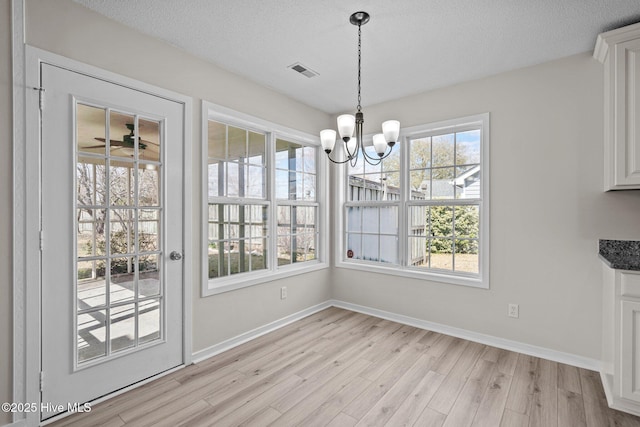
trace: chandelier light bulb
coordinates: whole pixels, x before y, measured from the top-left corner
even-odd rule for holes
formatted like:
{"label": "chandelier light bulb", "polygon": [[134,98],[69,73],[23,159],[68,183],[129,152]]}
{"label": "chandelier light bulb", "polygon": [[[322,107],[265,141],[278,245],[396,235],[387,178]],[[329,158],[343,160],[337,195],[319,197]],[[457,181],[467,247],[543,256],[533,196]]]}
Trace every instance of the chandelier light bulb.
{"label": "chandelier light bulb", "polygon": [[399,135],[400,125],[399,121],[395,120],[389,120],[382,123],[382,128],[385,140],[391,147],[397,142]]}
{"label": "chandelier light bulb", "polygon": [[349,114],[345,114],[337,117],[337,121],[338,131],[342,140],[346,142],[352,137],[354,132],[355,126],[355,116]]}
{"label": "chandelier light bulb", "polygon": [[383,134],[375,134],[373,137],[373,145],[375,150],[378,155],[378,156],[382,157],[386,151],[387,143]]}
{"label": "chandelier light bulb", "polygon": [[336,131],[332,129],[325,129],[320,132],[320,136],[321,142],[322,147],[327,154],[331,153],[335,145],[336,139]]}

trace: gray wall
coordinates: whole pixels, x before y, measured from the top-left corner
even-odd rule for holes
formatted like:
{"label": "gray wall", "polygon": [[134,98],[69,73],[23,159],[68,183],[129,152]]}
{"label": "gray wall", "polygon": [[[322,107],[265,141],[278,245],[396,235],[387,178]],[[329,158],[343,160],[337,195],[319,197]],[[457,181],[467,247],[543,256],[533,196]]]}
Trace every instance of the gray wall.
{"label": "gray wall", "polygon": [[[600,358],[601,312],[601,263],[596,255],[598,238],[640,239],[640,191],[603,192],[603,66],[586,53],[366,108],[366,124],[373,125],[390,118],[398,119],[404,127],[490,111],[491,163],[491,243],[490,290],[485,290],[336,268],[333,278],[333,298],[447,325],[596,359]],[[520,304],[520,319],[507,318],[507,303]]]}
{"label": "gray wall", "polygon": [[[11,2],[7,0],[0,0],[0,7],[0,174],[0,348],[3,352],[0,356],[0,402],[10,402],[12,395],[12,308],[12,229],[12,108],[11,13]],[[0,411],[0,426],[11,421],[11,415]]]}

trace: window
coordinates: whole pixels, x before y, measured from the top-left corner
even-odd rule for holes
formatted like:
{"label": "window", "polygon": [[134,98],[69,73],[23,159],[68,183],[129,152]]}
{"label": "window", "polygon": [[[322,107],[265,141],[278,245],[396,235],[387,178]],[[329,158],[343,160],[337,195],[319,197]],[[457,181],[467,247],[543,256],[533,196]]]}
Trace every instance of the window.
{"label": "window", "polygon": [[206,124],[203,149],[206,195],[204,241],[205,268],[203,294],[209,295],[251,285],[279,277],[326,267],[322,251],[324,214],[317,197],[323,190],[322,174],[318,172],[324,162],[318,159],[318,145],[315,137],[288,129],[207,103],[203,103],[203,119]]}
{"label": "window", "polygon": [[346,178],[344,188],[342,248],[338,258],[340,267],[376,269],[383,272],[481,287],[488,287],[488,114],[405,129],[392,155],[373,167],[359,159],[356,167],[346,166]]}

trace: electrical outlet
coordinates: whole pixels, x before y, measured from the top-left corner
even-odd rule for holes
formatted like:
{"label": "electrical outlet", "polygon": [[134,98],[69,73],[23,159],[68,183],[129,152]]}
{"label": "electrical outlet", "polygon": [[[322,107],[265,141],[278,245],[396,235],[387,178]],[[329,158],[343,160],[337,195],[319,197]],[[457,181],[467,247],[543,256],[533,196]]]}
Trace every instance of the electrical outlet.
{"label": "electrical outlet", "polygon": [[281,299],[283,300],[287,298],[287,287],[281,287]]}
{"label": "electrical outlet", "polygon": [[509,304],[508,307],[508,316],[514,318],[519,318],[519,305],[517,304]]}

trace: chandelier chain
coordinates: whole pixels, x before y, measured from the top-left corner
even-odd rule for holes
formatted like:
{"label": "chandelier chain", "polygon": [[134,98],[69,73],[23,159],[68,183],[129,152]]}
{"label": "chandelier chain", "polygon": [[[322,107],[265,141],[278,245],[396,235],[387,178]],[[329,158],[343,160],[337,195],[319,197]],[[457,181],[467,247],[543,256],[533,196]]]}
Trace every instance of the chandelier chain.
{"label": "chandelier chain", "polygon": [[358,27],[358,100],[357,111],[360,112],[361,110],[361,24],[359,24]]}

